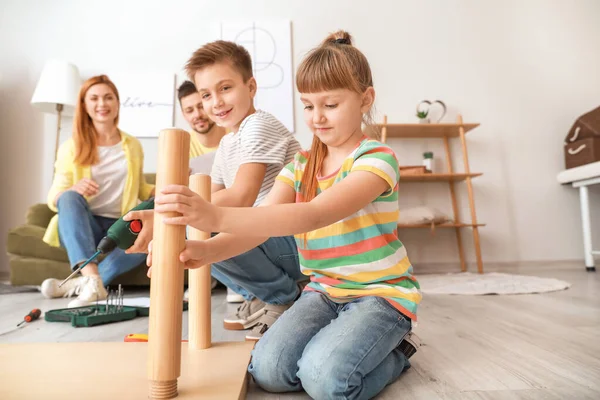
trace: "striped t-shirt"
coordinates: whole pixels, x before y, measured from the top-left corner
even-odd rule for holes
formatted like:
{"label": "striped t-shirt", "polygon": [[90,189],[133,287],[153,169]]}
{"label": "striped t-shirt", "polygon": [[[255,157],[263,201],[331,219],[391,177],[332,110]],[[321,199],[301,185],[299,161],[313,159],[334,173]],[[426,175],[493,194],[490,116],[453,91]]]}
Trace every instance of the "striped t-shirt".
{"label": "striped t-shirt", "polygon": [[285,165],[293,160],[294,156],[301,148],[299,143],[283,124],[269,113],[259,110],[244,119],[236,133],[230,132],[222,138],[214,160],[211,175],[212,183],[224,185],[226,189],[232,186],[239,168],[242,164],[251,163],[260,163],[267,164],[265,175],[254,206],[259,205],[270,191],[278,174]]}
{"label": "striped t-shirt", "polygon": [[[389,184],[389,189],[360,211],[333,224],[304,234],[295,235],[302,272],[312,277],[306,289],[321,292],[334,299],[347,300],[364,296],[381,296],[407,317],[416,320],[416,311],[421,299],[420,287],[413,274],[413,270],[405,248],[397,237],[399,168],[397,159],[391,147],[364,137],[352,153],[348,155],[337,172],[325,177],[318,177],[318,194],[341,181],[353,171],[368,171],[384,179]],[[295,156],[294,161],[283,169],[277,179],[294,188],[297,202],[302,200],[300,194],[300,185],[308,154],[304,150]]]}

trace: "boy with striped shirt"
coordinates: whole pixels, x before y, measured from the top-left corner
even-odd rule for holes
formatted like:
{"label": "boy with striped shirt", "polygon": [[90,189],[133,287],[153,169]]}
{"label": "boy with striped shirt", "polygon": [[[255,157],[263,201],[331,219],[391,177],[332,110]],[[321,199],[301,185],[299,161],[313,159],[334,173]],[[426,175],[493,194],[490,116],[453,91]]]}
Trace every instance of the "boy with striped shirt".
{"label": "boy with striped shirt", "polygon": [[[203,46],[194,53],[186,65],[186,72],[195,85],[202,100],[203,108],[209,118],[219,126],[227,129],[229,133],[222,138],[216,153],[211,174],[212,182],[212,202],[221,206],[244,207],[257,207],[270,191],[281,169],[293,159],[301,145],[282,123],[269,113],[255,108],[253,102],[257,89],[249,53],[243,47],[229,41],[216,41]],[[233,330],[254,328],[245,337],[249,340],[258,340],[282,313],[289,308],[302,292],[297,281],[305,279],[300,270],[296,245],[292,236],[271,238],[257,247],[240,255],[212,264],[212,276],[245,298],[234,315],[224,319],[224,328]]]}
{"label": "boy with striped shirt", "polygon": [[[294,159],[294,155],[300,150],[300,144],[284,125],[268,112],[255,109],[253,102],[257,89],[257,84],[253,74],[251,58],[247,50],[233,42],[216,41],[207,44],[195,51],[186,65],[187,76],[193,81],[202,101],[202,107],[208,118],[229,132],[221,140],[215,155],[211,175],[212,180],[211,199],[213,204],[228,207],[254,207],[259,205],[273,187],[275,180],[282,168]],[[224,318],[224,328],[234,330],[252,329],[246,336],[246,340],[259,340],[263,334],[293,303],[300,296],[302,289],[297,282],[307,279],[300,272],[297,249],[293,236],[272,237],[251,250],[233,257],[217,257],[218,262],[212,263],[211,273],[214,278],[245,298],[234,315]],[[127,219],[143,219],[145,229],[151,230],[152,224],[147,222],[153,212],[129,212]],[[139,234],[147,239],[134,244],[133,250],[147,249],[151,234]],[[220,240],[221,233],[209,240]]]}

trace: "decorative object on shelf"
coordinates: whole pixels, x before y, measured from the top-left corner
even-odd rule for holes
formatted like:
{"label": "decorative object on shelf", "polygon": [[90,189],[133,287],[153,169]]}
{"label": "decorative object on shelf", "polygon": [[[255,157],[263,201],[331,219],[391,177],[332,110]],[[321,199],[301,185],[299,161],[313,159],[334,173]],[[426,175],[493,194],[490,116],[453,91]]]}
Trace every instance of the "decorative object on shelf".
{"label": "decorative object on shelf", "polygon": [[433,171],[433,152],[426,152],[424,153],[423,154],[423,164],[426,173],[432,173]]}
{"label": "decorative object on shelf", "polygon": [[440,115],[434,123],[440,123],[447,111],[447,108],[444,102],[440,100],[434,100],[433,102],[428,100],[422,100],[417,106],[416,111],[417,111],[416,115],[419,119],[419,123],[424,123],[426,124],[431,122],[431,112],[433,108],[437,105],[441,106],[441,111]]}
{"label": "decorative object on shelf", "polygon": [[599,107],[579,117],[573,125],[565,139],[564,146],[565,167],[568,169],[599,161],[600,161],[600,107]]}
{"label": "decorative object on shelf", "polygon": [[59,142],[62,116],[73,116],[78,97],[78,92],[81,84],[81,80],[78,68],[74,64],[59,60],[49,60],[45,64],[32,97],[31,104],[44,113],[57,113],[57,125],[55,143],[54,161],[55,163]]}
{"label": "decorative object on shelf", "polygon": [[[423,124],[427,124],[430,123],[430,119],[428,118],[427,117],[429,113],[429,107],[431,106],[431,102],[426,100],[423,100],[418,104],[416,109],[417,113],[416,114],[417,118],[419,118],[419,123]],[[426,105],[426,109],[421,109],[424,104]]]}
{"label": "decorative object on shelf", "polygon": [[449,217],[438,209],[426,206],[420,206],[404,209],[400,209],[398,223],[400,225],[406,225],[435,224],[441,224],[449,221]]}
{"label": "decorative object on shelf", "polygon": [[426,173],[425,167],[423,166],[400,166],[399,169],[400,175],[403,176],[417,175],[421,175]]}

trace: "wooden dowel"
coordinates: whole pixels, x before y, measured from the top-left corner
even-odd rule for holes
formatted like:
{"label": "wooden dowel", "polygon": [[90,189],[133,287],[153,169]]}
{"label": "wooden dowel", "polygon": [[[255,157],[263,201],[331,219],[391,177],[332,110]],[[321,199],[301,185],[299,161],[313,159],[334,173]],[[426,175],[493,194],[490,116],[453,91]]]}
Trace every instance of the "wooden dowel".
{"label": "wooden dowel", "polygon": [[[205,349],[211,347],[211,268],[209,264],[196,269],[191,269],[188,274],[189,292],[188,324],[189,340],[189,350]],[[209,175],[195,174],[190,177],[190,189],[199,195],[205,200],[211,202],[211,179]],[[210,232],[203,232],[191,227],[189,229],[189,240],[206,240],[210,238]]]}
{"label": "wooden dowel", "polygon": [[[178,212],[164,214],[154,213],[153,251],[148,343],[148,359],[149,399],[168,399],[176,397],[178,393],[177,384],[181,371],[182,311],[184,274],[183,264],[179,261],[179,256],[185,245],[185,226],[163,224],[164,217],[179,216]],[[189,167],[189,135],[186,131],[175,128],[162,130],[159,135],[158,150],[158,161],[156,179],[156,193],[158,196],[164,187],[171,184],[188,185]]]}

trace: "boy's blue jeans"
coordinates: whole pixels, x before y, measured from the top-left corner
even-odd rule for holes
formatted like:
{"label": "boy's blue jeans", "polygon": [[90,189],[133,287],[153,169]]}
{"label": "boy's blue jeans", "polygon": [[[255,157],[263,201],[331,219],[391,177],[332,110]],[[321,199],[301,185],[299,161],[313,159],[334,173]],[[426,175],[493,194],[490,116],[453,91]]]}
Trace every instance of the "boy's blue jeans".
{"label": "boy's blue jeans", "polygon": [[[73,191],[67,191],[60,195],[57,204],[59,217],[58,224],[60,243],[66,249],[72,269],[76,269],[77,265],[85,261],[95,253],[97,245],[102,238],[106,235],[107,231],[116,219],[92,215],[85,197]],[[127,254],[117,247],[98,264],[99,273],[104,285],[109,284],[116,277],[137,267],[146,260],[146,254]]]}
{"label": "boy's blue jeans", "polygon": [[382,298],[372,296],[360,298],[349,303],[338,304],[318,292],[304,292],[298,301],[269,328],[253,350],[251,362],[248,369],[259,386],[270,392],[285,392],[305,390],[310,397],[316,399],[370,399],[399,377],[401,373],[410,367],[409,360],[397,347],[411,329],[411,322]]}
{"label": "boy's blue jeans", "polygon": [[229,288],[242,295],[247,301],[255,297],[269,304],[288,304],[294,301],[299,293],[297,281],[309,279],[300,272],[297,247],[293,235],[284,237],[274,237],[269,239],[262,244],[251,250],[226,260],[212,264],[211,273],[213,277]]}

